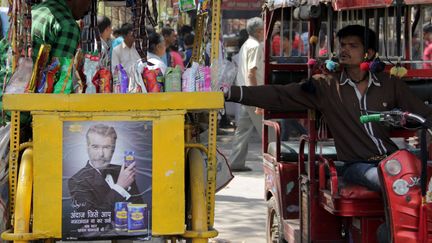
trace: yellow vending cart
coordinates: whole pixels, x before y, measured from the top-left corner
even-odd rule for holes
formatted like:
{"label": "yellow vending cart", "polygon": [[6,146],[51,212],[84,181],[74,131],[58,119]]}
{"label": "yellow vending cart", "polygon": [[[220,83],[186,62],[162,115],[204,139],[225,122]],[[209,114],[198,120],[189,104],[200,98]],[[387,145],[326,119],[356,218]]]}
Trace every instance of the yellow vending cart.
{"label": "yellow vending cart", "polygon": [[[3,99],[4,109],[11,111],[10,188],[10,210],[13,215],[12,228],[1,234],[3,240],[24,241],[44,239],[83,240],[129,238],[146,240],[154,236],[164,236],[174,241],[178,238],[192,238],[194,242],[207,242],[208,238],[217,237],[217,231],[213,229],[216,168],[216,135],[217,111],[223,108],[223,94],[219,92],[195,92],[191,93],[111,94],[6,94]],[[208,115],[209,135],[208,141],[196,142],[190,124],[185,124],[185,115],[197,112]],[[20,141],[20,113],[29,111],[32,115],[32,141]],[[208,158],[207,167],[202,159],[201,152],[207,153]]]}

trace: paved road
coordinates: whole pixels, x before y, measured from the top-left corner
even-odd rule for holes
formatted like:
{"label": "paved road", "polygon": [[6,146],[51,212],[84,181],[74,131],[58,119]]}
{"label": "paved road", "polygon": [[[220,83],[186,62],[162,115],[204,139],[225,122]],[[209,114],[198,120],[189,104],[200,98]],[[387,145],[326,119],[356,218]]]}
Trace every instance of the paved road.
{"label": "paved road", "polygon": [[[223,189],[216,194],[215,223],[215,227],[219,232],[219,236],[212,242],[250,243],[265,243],[266,205],[264,199],[264,182],[262,164],[261,144],[260,139],[256,133],[251,140],[246,165],[253,170],[249,172],[240,172],[234,173],[234,179]],[[223,135],[218,135],[218,145],[224,154],[228,157],[231,151],[232,130],[229,134]]]}

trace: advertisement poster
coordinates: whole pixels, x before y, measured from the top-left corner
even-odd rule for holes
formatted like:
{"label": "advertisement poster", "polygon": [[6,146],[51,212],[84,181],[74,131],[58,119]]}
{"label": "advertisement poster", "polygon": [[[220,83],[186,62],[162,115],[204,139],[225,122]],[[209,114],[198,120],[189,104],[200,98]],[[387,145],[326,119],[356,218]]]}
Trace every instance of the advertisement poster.
{"label": "advertisement poster", "polygon": [[136,239],[145,240],[150,239],[151,233],[152,183],[152,121],[66,121],[63,125],[63,157],[62,236],[63,240],[118,238],[132,237]]}

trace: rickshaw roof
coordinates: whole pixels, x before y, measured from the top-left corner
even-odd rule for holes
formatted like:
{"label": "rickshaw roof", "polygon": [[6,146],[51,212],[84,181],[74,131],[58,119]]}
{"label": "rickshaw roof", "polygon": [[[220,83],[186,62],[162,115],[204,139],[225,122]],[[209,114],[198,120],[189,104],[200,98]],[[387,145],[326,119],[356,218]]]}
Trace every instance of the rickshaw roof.
{"label": "rickshaw roof", "polygon": [[[354,9],[373,8],[383,8],[392,6],[395,0],[268,0],[264,2],[266,6],[269,10],[279,9],[277,8],[294,7],[299,6],[301,2],[301,4],[317,5],[321,2],[325,3],[326,2],[331,2],[333,7],[335,11],[344,10]],[[409,5],[428,4],[432,4],[432,0],[403,0],[404,4]]]}
{"label": "rickshaw roof", "polygon": [[[356,9],[371,8],[383,8],[392,6],[394,2],[394,0],[332,0],[333,9],[337,11],[340,10]],[[428,4],[432,4],[432,0],[403,0],[404,4],[409,5]]]}

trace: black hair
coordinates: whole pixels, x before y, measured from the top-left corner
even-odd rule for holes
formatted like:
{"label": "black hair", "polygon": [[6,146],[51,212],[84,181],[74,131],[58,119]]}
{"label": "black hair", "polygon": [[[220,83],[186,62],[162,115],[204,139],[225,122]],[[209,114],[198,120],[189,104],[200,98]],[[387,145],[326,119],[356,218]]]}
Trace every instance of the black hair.
{"label": "black hair", "polygon": [[104,16],[98,16],[97,19],[97,26],[99,30],[100,31],[98,32],[102,34],[110,25],[111,27],[111,21],[108,17]]}
{"label": "black hair", "polygon": [[426,24],[425,26],[424,24],[423,31],[425,33],[432,33],[432,24]]}
{"label": "black hair", "polygon": [[164,27],[161,32],[164,37],[171,35],[174,31],[175,30],[169,27]]}
{"label": "black hair", "polygon": [[287,38],[288,40],[292,42],[294,39],[296,35],[296,32],[288,29],[284,29],[283,32],[283,37]]}
{"label": "black hair", "polygon": [[122,32],[121,28],[117,28],[113,30],[113,35],[115,36],[119,36],[123,35]]}
{"label": "black hair", "polygon": [[193,30],[193,28],[189,25],[185,25],[181,27],[179,31],[179,34],[182,35],[190,34]]}
{"label": "black hair", "polygon": [[[337,32],[337,37],[340,39],[350,36],[358,36],[361,41],[364,47],[366,48],[374,50],[376,52],[378,52],[377,40],[376,33],[372,30],[363,26],[359,25],[348,25],[341,29]],[[367,38],[367,48],[366,46],[365,40]]]}
{"label": "black hair", "polygon": [[238,46],[239,50],[246,40],[249,38],[249,35],[246,29],[241,29],[239,32]]}
{"label": "black hair", "polygon": [[153,32],[148,35],[148,51],[152,53],[154,53],[158,44],[163,42],[163,37],[159,34],[155,32]]}
{"label": "black hair", "polygon": [[133,25],[129,23],[125,23],[121,26],[120,30],[121,28],[121,33],[123,37],[127,35],[129,32],[133,31]]}
{"label": "black hair", "polygon": [[194,41],[194,35],[190,33],[188,34],[186,34],[184,38],[184,44],[188,46],[189,46],[193,45]]}

